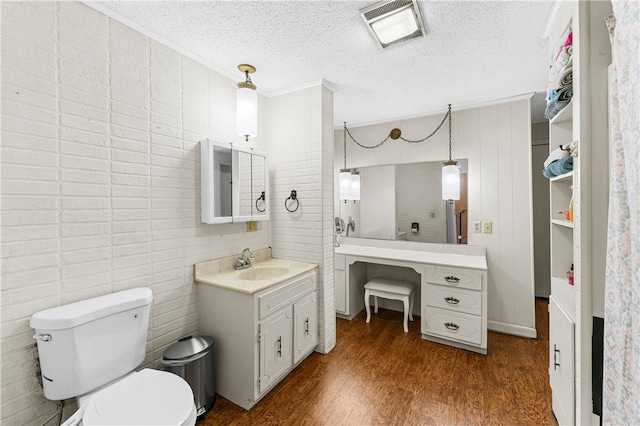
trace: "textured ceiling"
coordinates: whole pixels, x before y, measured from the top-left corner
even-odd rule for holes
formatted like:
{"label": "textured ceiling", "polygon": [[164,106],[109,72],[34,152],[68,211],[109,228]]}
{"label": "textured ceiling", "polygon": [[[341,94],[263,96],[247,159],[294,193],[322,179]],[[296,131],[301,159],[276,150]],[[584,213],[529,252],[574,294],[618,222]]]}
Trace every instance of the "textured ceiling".
{"label": "textured ceiling", "polygon": [[[238,1],[100,1],[86,3],[115,16],[124,17],[149,34],[154,34],[209,63],[217,71],[238,81],[243,78],[236,65],[249,62],[258,69],[251,79],[265,96],[324,80],[334,87],[334,125],[340,128],[345,121],[352,126],[444,111],[450,102],[455,109],[528,93],[545,91],[548,67],[546,40],[541,38],[553,1],[418,1],[427,33],[426,37],[382,51],[376,44],[359,14],[359,9],[376,1]],[[542,121],[539,104],[544,108],[543,96],[535,96],[533,122]]]}

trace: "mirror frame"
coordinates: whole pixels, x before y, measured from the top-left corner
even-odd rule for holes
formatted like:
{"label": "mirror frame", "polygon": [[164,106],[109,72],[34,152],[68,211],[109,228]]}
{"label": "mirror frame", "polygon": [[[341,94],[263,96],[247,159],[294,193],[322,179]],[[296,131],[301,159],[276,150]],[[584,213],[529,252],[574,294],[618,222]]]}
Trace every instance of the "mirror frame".
{"label": "mirror frame", "polygon": [[[201,159],[201,222],[205,224],[216,224],[225,223],[269,220],[269,175],[268,158],[266,153],[252,148],[246,148],[242,146],[236,146],[232,143],[215,141],[208,138],[200,141]],[[264,157],[264,174],[261,180],[264,184],[265,200],[265,212],[256,212],[252,199],[252,215],[239,216],[239,185],[233,182],[239,182],[240,171],[239,166],[239,156],[241,152],[260,157]],[[215,216],[216,204],[215,189],[219,183],[215,171],[215,156],[216,148],[229,149],[231,156],[231,210],[232,216]],[[253,170],[251,170],[252,177],[251,181],[253,186]],[[250,192],[253,198],[253,188]]]}

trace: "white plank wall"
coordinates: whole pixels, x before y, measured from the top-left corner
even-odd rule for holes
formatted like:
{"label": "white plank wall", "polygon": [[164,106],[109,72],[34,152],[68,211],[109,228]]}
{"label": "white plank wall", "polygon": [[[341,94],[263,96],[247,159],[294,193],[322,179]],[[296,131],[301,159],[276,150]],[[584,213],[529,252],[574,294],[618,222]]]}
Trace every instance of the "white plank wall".
{"label": "white plank wall", "polygon": [[[468,232],[469,244],[486,246],[488,261],[488,317],[490,329],[535,338],[534,293],[531,200],[531,158],[530,97],[522,97],[487,106],[457,111],[454,105],[452,120],[452,157],[469,159],[468,195],[469,227],[475,221],[492,221],[494,233],[490,234]],[[410,144],[400,141],[389,141],[378,149],[365,150],[347,139],[347,168],[355,167],[443,160],[448,159],[448,133],[446,122],[440,132],[426,142],[419,144]],[[396,126],[407,139],[419,139],[432,131],[442,120],[444,112],[430,116],[360,127],[349,128],[352,134],[361,144],[376,145]],[[335,177],[343,166],[343,130],[335,129]],[[340,214],[341,204],[336,191],[335,200],[336,215]]]}

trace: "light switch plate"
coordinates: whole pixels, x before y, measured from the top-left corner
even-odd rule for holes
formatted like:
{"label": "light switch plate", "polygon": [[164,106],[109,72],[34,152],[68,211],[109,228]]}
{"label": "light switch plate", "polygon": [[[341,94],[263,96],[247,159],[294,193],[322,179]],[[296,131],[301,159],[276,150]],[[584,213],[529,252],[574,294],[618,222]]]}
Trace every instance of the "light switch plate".
{"label": "light switch plate", "polygon": [[481,222],[479,221],[474,221],[473,224],[473,232],[476,233],[481,233]]}
{"label": "light switch plate", "polygon": [[492,222],[488,221],[484,221],[486,222],[483,222],[483,232],[487,234],[493,233],[492,232]]}
{"label": "light switch plate", "polygon": [[248,221],[247,224],[247,232],[253,232],[257,231],[257,221]]}

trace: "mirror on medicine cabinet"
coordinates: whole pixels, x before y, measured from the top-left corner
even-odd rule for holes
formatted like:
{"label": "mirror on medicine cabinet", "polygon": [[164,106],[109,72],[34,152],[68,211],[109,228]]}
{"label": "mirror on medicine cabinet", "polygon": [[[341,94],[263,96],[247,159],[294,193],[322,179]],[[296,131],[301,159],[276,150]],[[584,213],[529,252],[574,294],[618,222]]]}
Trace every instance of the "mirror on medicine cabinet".
{"label": "mirror on medicine cabinet", "polygon": [[201,222],[209,224],[268,220],[269,216],[268,201],[268,165],[266,153],[249,148],[235,146],[231,143],[221,142],[205,139],[200,142],[201,148]]}

